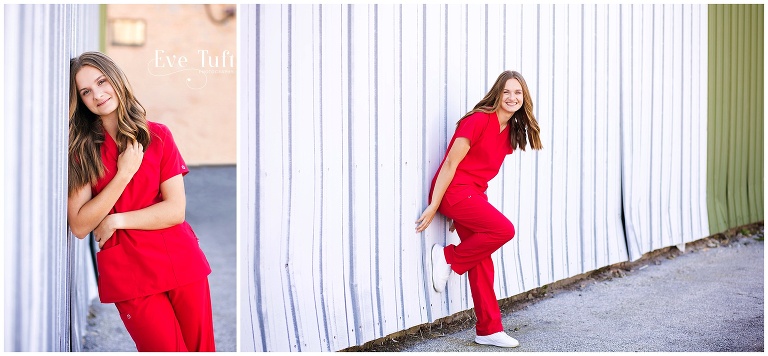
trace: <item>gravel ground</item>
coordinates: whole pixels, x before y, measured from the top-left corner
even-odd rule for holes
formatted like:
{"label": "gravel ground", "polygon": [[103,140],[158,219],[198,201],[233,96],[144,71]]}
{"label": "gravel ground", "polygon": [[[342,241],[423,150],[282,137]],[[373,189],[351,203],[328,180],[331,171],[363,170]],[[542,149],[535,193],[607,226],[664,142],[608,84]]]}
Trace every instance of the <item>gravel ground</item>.
{"label": "gravel ground", "polygon": [[423,352],[446,351],[495,352],[502,351],[525,352],[603,352],[607,351],[680,352],[745,351],[764,352],[764,254],[763,227],[761,222],[744,235],[740,233],[731,237],[706,238],[688,244],[684,254],[675,248],[668,248],[651,257],[623,265],[599,270],[562,287],[534,291],[535,298],[502,303],[503,324],[507,332],[520,341],[521,346],[512,350],[474,344],[474,314],[460,316],[445,324],[431,324],[344,351],[408,351]]}
{"label": "gravel ground", "polygon": [[[190,167],[190,173],[184,178],[187,197],[187,208],[186,219],[195,231],[212,269],[209,279],[213,303],[214,333],[217,351],[236,351],[236,211],[236,166],[212,166],[210,167]],[[83,350],[103,352],[108,351],[136,351],[135,345],[124,327],[114,304],[102,304],[97,298],[91,305]]]}

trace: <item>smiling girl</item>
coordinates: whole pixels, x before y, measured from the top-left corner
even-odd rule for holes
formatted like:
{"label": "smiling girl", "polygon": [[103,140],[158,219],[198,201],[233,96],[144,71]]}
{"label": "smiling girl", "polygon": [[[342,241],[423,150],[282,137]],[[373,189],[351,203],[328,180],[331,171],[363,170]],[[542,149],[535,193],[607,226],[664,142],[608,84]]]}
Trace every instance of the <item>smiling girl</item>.
{"label": "smiling girl", "polygon": [[147,120],[145,110],[134,96],[130,84],[121,69],[107,56],[98,52],[87,52],[71,60],[70,71],[68,223],[73,234],[82,239],[92,232],[101,249],[97,254],[99,298],[102,303],[115,303],[124,324],[139,351],[215,351],[210,293],[208,279],[211,270],[195,234],[185,219],[186,200],[183,178],[188,170],[167,126]]}
{"label": "smiling girl", "polygon": [[499,76],[491,89],[474,108],[460,119],[443,161],[432,181],[428,206],[417,221],[416,232],[422,232],[427,228],[438,211],[454,221],[450,230],[458,233],[461,243],[443,247],[435,243],[431,250],[432,270],[432,284],[435,291],[442,293],[452,270],[459,275],[467,273],[477,318],[475,339],[476,343],[503,347],[519,347],[519,342],[505,333],[501,321],[501,314],[493,287],[494,269],[490,255],[515,236],[514,225],[500,212],[490,204],[485,193],[489,181],[497,175],[505,157],[516,149],[525,150],[527,133],[532,148],[538,150],[542,148],[538,125],[533,113],[532,101],[526,84],[519,72],[505,71]]}

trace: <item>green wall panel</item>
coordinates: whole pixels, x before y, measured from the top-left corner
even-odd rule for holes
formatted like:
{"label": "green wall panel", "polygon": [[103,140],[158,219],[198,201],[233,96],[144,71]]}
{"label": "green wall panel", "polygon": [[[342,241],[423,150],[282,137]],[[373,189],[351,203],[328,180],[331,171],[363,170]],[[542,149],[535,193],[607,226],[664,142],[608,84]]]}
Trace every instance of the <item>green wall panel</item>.
{"label": "green wall panel", "polygon": [[764,157],[763,112],[764,21],[763,4],[755,5],[709,5],[708,106],[708,140],[707,199],[710,229],[712,233],[721,232],[733,227],[763,220],[763,161]]}

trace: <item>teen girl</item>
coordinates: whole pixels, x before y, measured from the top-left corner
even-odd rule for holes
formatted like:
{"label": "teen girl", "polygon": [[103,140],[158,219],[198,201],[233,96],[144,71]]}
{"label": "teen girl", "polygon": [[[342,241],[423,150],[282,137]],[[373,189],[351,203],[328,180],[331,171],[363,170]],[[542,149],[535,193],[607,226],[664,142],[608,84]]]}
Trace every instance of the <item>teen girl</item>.
{"label": "teen girl", "polygon": [[477,319],[475,339],[476,343],[505,347],[517,347],[519,342],[504,332],[501,320],[501,314],[493,287],[494,271],[491,254],[514,237],[515,231],[513,224],[500,212],[489,203],[485,192],[491,179],[497,175],[505,157],[516,149],[525,150],[527,133],[532,149],[542,149],[538,125],[533,113],[533,104],[526,84],[519,72],[505,71],[499,76],[491,89],[475,107],[460,119],[443,161],[432,181],[428,206],[417,221],[416,231],[421,232],[427,228],[438,211],[453,221],[451,229],[458,233],[461,243],[444,247],[436,244],[431,249],[433,287],[438,293],[443,291],[451,271],[459,275],[467,273]]}
{"label": "teen girl", "polygon": [[100,52],[86,52],[70,61],[68,222],[73,234],[82,240],[92,231],[101,249],[97,255],[99,297],[102,303],[115,303],[124,324],[139,351],[215,351],[210,293],[207,276],[212,272],[194,233],[185,219],[186,204],[183,176],[189,172],[167,127],[147,120],[145,110],[135,97],[124,73],[110,58]]}

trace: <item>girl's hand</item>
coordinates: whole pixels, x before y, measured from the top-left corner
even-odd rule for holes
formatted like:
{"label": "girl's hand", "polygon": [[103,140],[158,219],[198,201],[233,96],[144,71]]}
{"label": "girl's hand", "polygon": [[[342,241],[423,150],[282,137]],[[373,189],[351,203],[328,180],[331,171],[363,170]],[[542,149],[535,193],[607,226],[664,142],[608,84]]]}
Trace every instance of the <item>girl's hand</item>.
{"label": "girl's hand", "polygon": [[119,155],[117,164],[118,168],[118,174],[123,174],[130,179],[137,172],[142,162],[144,153],[142,145],[135,140],[133,143],[129,144],[123,152]]}
{"label": "girl's hand", "polygon": [[112,237],[116,230],[113,224],[113,215],[107,215],[101,222],[93,231],[95,239],[98,242],[99,248],[102,248],[108,239]]}
{"label": "girl's hand", "polygon": [[420,217],[415,223],[419,224],[416,228],[416,232],[419,233],[425,230],[429,226],[435,215],[438,209],[430,204],[424,211]]}

